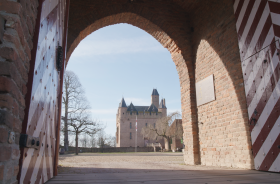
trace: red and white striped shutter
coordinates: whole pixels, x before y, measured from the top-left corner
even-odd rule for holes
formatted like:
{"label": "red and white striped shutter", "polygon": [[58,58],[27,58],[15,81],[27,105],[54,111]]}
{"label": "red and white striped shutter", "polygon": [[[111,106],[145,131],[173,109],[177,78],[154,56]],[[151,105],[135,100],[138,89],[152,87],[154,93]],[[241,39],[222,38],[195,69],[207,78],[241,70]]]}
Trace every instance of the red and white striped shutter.
{"label": "red and white striped shutter", "polygon": [[280,172],[280,97],[280,61],[280,47],[279,43],[280,35],[280,1],[276,0],[234,0],[234,12],[236,19],[236,28],[238,36],[240,52],[240,56],[242,63],[242,69],[244,81],[250,126],[252,144],[252,148],[254,159],[255,169],[265,171]]}
{"label": "red and white striped shutter", "polygon": [[65,7],[66,0],[43,0],[41,5],[42,7],[38,40],[38,44],[36,52],[35,63],[30,105],[29,109],[26,133],[27,134],[34,137],[39,137],[40,143],[40,147],[38,150],[31,148],[24,148],[22,159],[21,172],[20,171],[19,182],[24,184],[29,183],[44,183],[53,177],[54,161],[56,142],[57,120],[58,110],[59,80],[60,82],[59,73],[56,68],[56,50],[58,46],[62,46],[63,38],[63,33],[64,24],[63,20],[65,16]]}

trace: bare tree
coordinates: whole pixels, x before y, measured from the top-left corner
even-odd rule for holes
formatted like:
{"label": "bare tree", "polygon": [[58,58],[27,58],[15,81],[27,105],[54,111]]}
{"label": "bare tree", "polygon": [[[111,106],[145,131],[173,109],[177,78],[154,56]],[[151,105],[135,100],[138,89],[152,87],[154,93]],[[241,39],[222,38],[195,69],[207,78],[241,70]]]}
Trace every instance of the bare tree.
{"label": "bare tree", "polygon": [[96,139],[95,135],[91,135],[93,136],[90,136],[90,142],[89,142],[91,147],[96,147]]}
{"label": "bare tree", "polygon": [[107,146],[112,147],[116,147],[116,138],[115,136],[107,135],[105,134],[104,129],[103,127],[102,131],[99,132],[97,136],[98,136],[97,141],[97,145],[101,148],[103,148]]}
{"label": "bare tree", "polygon": [[69,124],[69,131],[75,134],[75,139],[76,155],[78,155],[78,149],[79,135],[82,133],[90,135],[95,134],[102,129],[97,121],[91,119],[89,115],[86,110],[86,109],[79,111],[71,116]]}
{"label": "bare tree", "polygon": [[107,135],[105,137],[105,142],[108,146],[115,147],[116,147],[116,137],[115,136]]}
{"label": "bare tree", "polygon": [[183,134],[183,130],[182,126],[171,126],[175,119],[179,118],[180,117],[180,113],[178,112],[173,112],[175,113],[170,113],[168,116],[164,117],[163,117],[157,120],[155,126],[153,126],[150,124],[146,127],[142,128],[141,133],[144,137],[144,138],[148,138],[154,140],[158,138],[159,137],[164,138],[168,143],[168,150],[172,149],[171,148],[171,142],[172,138],[182,138]]}
{"label": "bare tree", "polygon": [[82,147],[88,147],[88,146],[90,142],[87,136],[87,134],[84,134],[83,138],[80,139],[80,141],[82,145]]}
{"label": "bare tree", "polygon": [[64,122],[63,130],[64,134],[64,147],[67,152],[68,150],[69,143],[68,132],[68,123],[70,115],[82,109],[79,108],[82,106],[77,106],[77,102],[83,100],[84,96],[84,91],[80,82],[77,76],[74,72],[70,71],[66,71],[64,75],[64,81],[63,86],[64,84],[63,91],[63,96],[62,100],[64,111],[64,117],[61,118]]}

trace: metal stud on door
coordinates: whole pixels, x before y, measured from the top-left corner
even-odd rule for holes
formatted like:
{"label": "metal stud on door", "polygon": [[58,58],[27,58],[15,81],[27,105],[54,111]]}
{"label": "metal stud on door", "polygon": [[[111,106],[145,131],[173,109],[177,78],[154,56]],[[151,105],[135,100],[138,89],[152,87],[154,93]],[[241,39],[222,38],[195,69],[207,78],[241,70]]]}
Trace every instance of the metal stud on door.
{"label": "metal stud on door", "polygon": [[[21,140],[21,157],[20,174],[19,179],[20,183],[44,183],[53,177],[54,171],[54,161],[56,142],[56,136],[58,119],[57,115],[60,77],[59,71],[57,69],[57,48],[61,49],[63,38],[63,24],[65,12],[65,4],[66,0],[41,0],[39,10],[42,9],[38,13],[39,23],[37,32],[38,36],[38,39],[34,41],[37,46],[35,54],[33,58],[34,69],[32,77],[32,86],[27,90],[30,90],[30,102],[28,106],[27,122],[22,126],[27,128],[22,131]],[[59,68],[63,67],[60,62]]]}
{"label": "metal stud on door", "polygon": [[280,79],[279,53],[280,27],[280,3],[278,2],[265,0],[234,0],[234,13],[236,17],[236,27],[239,43],[241,63],[243,75],[248,110],[250,131],[251,131],[252,148],[254,159],[255,169],[267,171],[280,172],[280,150],[278,147],[280,144]]}

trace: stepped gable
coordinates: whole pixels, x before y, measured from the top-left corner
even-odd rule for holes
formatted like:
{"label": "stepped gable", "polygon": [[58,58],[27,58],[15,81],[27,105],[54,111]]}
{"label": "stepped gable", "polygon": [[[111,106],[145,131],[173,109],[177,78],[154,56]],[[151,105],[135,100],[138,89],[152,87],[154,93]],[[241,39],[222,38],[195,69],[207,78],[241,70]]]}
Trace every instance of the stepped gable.
{"label": "stepped gable", "polygon": [[127,107],[126,103],[125,102],[124,98],[122,98],[121,103],[120,101],[119,107]]}
{"label": "stepped gable", "polygon": [[168,108],[164,105],[164,103],[163,98],[160,103],[159,108],[164,109]]}
{"label": "stepped gable", "polygon": [[134,111],[139,112],[137,110],[132,103],[131,101],[131,103],[128,107],[127,111],[131,111],[132,112]]}
{"label": "stepped gable", "polygon": [[153,89],[152,95],[156,95],[159,96],[159,94],[157,90],[158,89]]}
{"label": "stepped gable", "polygon": [[158,108],[153,104],[151,104],[146,111],[151,112],[158,112]]}

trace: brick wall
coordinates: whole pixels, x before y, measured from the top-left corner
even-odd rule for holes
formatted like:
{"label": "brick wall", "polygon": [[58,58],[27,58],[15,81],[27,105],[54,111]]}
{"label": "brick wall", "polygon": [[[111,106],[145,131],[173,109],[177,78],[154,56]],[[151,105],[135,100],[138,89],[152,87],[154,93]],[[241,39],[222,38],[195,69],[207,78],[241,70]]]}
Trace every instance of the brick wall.
{"label": "brick wall", "polygon": [[[77,47],[81,40],[94,31],[103,27],[119,23],[127,23],[138,27],[149,33],[165,47],[169,50],[177,69],[181,88],[182,116],[185,148],[184,159],[187,164],[220,165],[236,167],[251,168],[252,164],[250,136],[247,125],[248,120],[240,62],[232,1],[224,0],[217,0],[197,1],[193,0],[183,1],[179,0],[141,1],[135,0],[131,2],[120,0],[95,1],[89,0],[83,0],[83,4],[78,1],[71,1],[69,23],[67,61],[73,51]],[[19,149],[18,142],[21,125],[24,116],[26,86],[28,79],[29,62],[31,57],[32,43],[38,0],[0,0],[0,14],[5,20],[4,36],[0,44],[0,147],[1,151],[0,158],[0,182],[5,183],[15,183],[18,170]],[[196,104],[195,83],[212,74],[215,78],[216,101],[201,106],[197,108]],[[8,143],[9,132],[15,132],[15,142]]]}
{"label": "brick wall", "polygon": [[[159,3],[153,2],[140,3],[136,0],[135,3],[129,3],[118,1],[108,1],[104,4],[87,0],[87,7],[78,3],[72,3],[69,8],[77,12],[81,11],[89,17],[95,17],[89,21],[78,22],[79,13],[70,14],[67,61],[73,51],[78,45],[81,40],[94,31],[103,27],[119,23],[127,23],[138,27],[149,33],[170,51],[173,60],[176,66],[180,81],[181,91],[182,117],[184,133],[184,142],[185,146],[184,159],[187,164],[222,165],[222,166],[251,168],[252,164],[252,158],[250,152],[250,136],[247,125],[247,114],[239,54],[233,9],[233,2],[225,0],[193,1],[174,1],[175,3],[166,0]],[[217,99],[216,101],[197,108],[196,103],[196,98],[195,83],[212,74],[215,74],[215,83]],[[202,131],[206,128],[210,128],[210,132],[219,135],[210,142],[211,136]],[[198,122],[203,120],[207,123],[203,126]],[[217,145],[227,140],[229,143],[222,145]],[[164,7],[168,7],[169,11],[165,11]],[[110,9],[113,3],[114,10]],[[220,115],[220,110],[224,113]],[[233,156],[235,160],[230,160]],[[231,139],[230,136],[236,136]]]}
{"label": "brick wall", "polygon": [[[86,36],[99,29],[111,25],[121,23],[127,23],[140,28],[152,35],[157,40],[161,43],[163,47],[169,50],[176,67],[180,81],[181,91],[182,117],[184,124],[184,139],[186,147],[185,152],[185,162],[189,164],[200,164],[198,144],[198,133],[196,110],[195,81],[193,65],[191,42],[191,32],[189,16],[188,16],[183,8],[187,8],[191,4],[193,8],[198,4],[193,1],[180,2],[174,3],[172,1],[166,0],[160,2],[152,1],[143,3],[136,1],[132,3],[127,3],[127,1],[106,1],[106,4],[99,2],[86,0],[84,4],[76,2],[71,2],[70,7],[67,53],[67,61],[68,61],[73,51]],[[88,21],[79,21],[82,17],[80,16],[93,17]],[[170,11],[165,11],[167,7]],[[83,14],[79,14],[79,12],[83,12]]]}
{"label": "brick wall", "polygon": [[238,168],[252,168],[252,161],[250,135],[248,124],[248,119],[242,73],[235,24],[232,1],[224,1],[220,3],[206,3],[194,12],[193,21],[193,38],[192,42],[195,59],[195,79],[196,83],[214,73],[214,84],[216,100],[200,106],[197,108],[197,112],[199,128],[199,140],[201,159],[201,165],[224,166]]}
{"label": "brick wall", "polygon": [[[19,138],[22,126],[22,122],[24,115],[25,102],[24,97],[27,91],[26,85],[28,80],[29,63],[31,58],[31,51],[33,43],[32,41],[37,13],[38,0],[22,0],[18,1],[14,0],[0,0],[0,15],[4,20],[4,28],[0,26],[0,29],[4,29],[4,34],[2,40],[0,43],[0,151],[0,183],[18,183],[16,178],[19,170],[19,159],[20,155],[19,144]],[[8,140],[14,133],[16,139],[12,140]]]}

